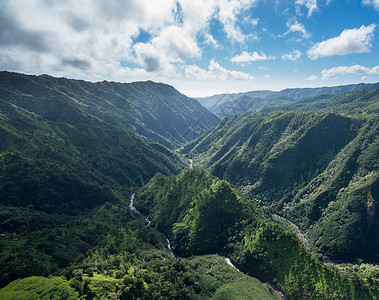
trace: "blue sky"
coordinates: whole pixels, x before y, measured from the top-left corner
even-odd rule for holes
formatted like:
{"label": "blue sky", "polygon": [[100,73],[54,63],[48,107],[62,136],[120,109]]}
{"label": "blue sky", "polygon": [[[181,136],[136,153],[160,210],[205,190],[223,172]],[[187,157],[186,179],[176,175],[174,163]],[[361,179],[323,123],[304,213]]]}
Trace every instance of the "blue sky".
{"label": "blue sky", "polygon": [[127,0],[123,1],[77,0],[58,1],[36,0],[0,0],[0,69],[31,74],[46,74],[93,81],[111,80],[123,82],[151,80],[172,84],[180,91],[189,96],[205,96],[217,93],[258,90],[265,89],[278,90],[290,87],[306,87],[329,86],[362,82],[379,82],[379,0],[170,0]]}

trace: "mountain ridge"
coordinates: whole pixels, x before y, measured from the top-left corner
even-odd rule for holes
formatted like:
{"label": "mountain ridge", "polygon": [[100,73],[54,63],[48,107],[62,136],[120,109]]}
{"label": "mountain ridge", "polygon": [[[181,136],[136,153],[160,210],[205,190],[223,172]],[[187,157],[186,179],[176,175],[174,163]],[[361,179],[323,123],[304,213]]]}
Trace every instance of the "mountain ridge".
{"label": "mountain ridge", "polygon": [[290,88],[279,91],[274,91],[266,90],[245,92],[241,93],[219,94],[213,96],[200,98],[196,98],[202,105],[221,118],[234,113],[243,113],[248,111],[257,112],[270,107],[279,107],[297,102],[303,98],[313,98],[319,96],[328,95],[330,96],[342,94],[353,91],[365,90],[369,91],[379,88],[379,82],[370,84],[363,83],[328,87],[327,86],[314,88]]}
{"label": "mountain ridge", "polygon": [[[172,149],[187,141],[202,132],[211,128],[217,124],[219,119],[210,113],[194,99],[188,97],[178,92],[174,87],[164,84],[150,81],[129,83],[121,83],[104,81],[93,83],[81,80],[75,80],[64,78],[57,78],[47,75],[40,76],[6,72],[0,72],[0,98],[30,109],[51,121],[63,121],[59,112],[53,104],[72,111],[84,118],[90,119],[97,127],[124,129],[151,141],[158,142]],[[32,100],[33,106],[29,105]]]}

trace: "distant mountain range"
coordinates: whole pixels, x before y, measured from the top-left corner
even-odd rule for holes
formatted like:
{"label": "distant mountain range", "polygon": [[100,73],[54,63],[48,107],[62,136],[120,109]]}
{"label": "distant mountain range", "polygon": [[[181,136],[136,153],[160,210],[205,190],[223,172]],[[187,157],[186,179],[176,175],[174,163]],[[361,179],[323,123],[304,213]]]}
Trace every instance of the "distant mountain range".
{"label": "distant mountain range", "polygon": [[310,98],[323,95],[336,95],[358,90],[373,90],[379,88],[379,83],[369,84],[360,83],[360,84],[345,85],[332,87],[306,88],[301,88],[285,89],[281,91],[273,91],[265,90],[240,93],[222,94],[216,95],[209,97],[197,98],[198,101],[211,112],[221,118],[234,113],[243,113],[248,111],[257,112],[263,109],[277,107],[295,102],[303,98]]}

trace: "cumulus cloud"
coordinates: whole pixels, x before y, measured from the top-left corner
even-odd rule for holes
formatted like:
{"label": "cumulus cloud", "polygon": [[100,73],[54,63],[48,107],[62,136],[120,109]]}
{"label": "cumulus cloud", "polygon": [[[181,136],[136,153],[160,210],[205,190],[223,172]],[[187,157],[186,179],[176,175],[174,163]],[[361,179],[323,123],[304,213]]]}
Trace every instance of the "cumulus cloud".
{"label": "cumulus cloud", "polygon": [[311,35],[308,33],[303,24],[299,23],[297,20],[293,19],[291,20],[289,20],[286,25],[287,25],[288,30],[283,34],[278,37],[283,37],[291,33],[296,33],[296,32],[301,34],[303,38],[310,38]]}
{"label": "cumulus cloud", "polygon": [[209,45],[213,47],[214,48],[220,48],[220,46],[216,40],[215,40],[211,34],[205,33],[204,35],[205,41],[204,43]]}
{"label": "cumulus cloud", "polygon": [[375,24],[370,24],[372,25],[366,26],[362,25],[360,28],[346,29],[337,37],[326,40],[316,44],[311,48],[307,52],[309,58],[313,60],[323,56],[344,55],[354,53],[364,53],[369,52],[372,45],[373,34],[376,26]]}
{"label": "cumulus cloud", "polygon": [[258,52],[249,53],[245,51],[243,51],[243,53],[234,57],[230,59],[232,61],[231,62],[243,64],[245,63],[249,63],[257,61],[262,61],[275,59],[276,58],[272,56],[268,56],[264,53],[262,51],[260,55],[259,56]]}
{"label": "cumulus cloud", "polygon": [[379,11],[379,0],[362,0],[362,4],[365,5],[372,6],[377,10]]}
{"label": "cumulus cloud", "polygon": [[244,43],[248,37],[246,34],[244,34],[236,24],[238,14],[243,11],[248,9],[258,2],[258,0],[218,0],[218,17],[220,21],[223,25],[228,38],[232,41],[240,43]]}
{"label": "cumulus cloud", "polygon": [[233,70],[228,70],[222,67],[216,62],[213,60],[211,60],[207,70],[201,68],[195,65],[187,66],[185,71],[185,75],[190,78],[194,78],[202,80],[224,80],[222,81],[231,80],[251,80],[255,78],[247,73],[242,72]]}
{"label": "cumulus cloud", "polygon": [[299,58],[301,57],[302,53],[302,52],[298,50],[294,50],[293,52],[286,54],[282,55],[282,60],[288,60],[295,61]]}
{"label": "cumulus cloud", "polygon": [[316,80],[318,77],[314,75],[312,75],[306,78],[305,79],[305,80],[310,81]]}
{"label": "cumulus cloud", "polygon": [[371,68],[359,65],[356,65],[352,66],[342,66],[336,67],[329,69],[323,69],[321,73],[322,75],[322,79],[327,79],[331,78],[336,75],[358,74],[379,74],[379,65]]}
{"label": "cumulus cloud", "polygon": [[162,71],[165,73],[169,74],[173,72],[173,67],[170,63],[177,62],[181,62],[186,59],[199,56],[200,54],[200,49],[195,40],[181,27],[175,26],[171,26],[164,29],[159,36],[153,38],[150,43],[139,43],[133,46],[137,56],[137,62],[144,66],[147,71],[152,72]]}
{"label": "cumulus cloud", "polygon": [[310,17],[313,13],[313,12],[318,10],[317,1],[318,0],[297,0],[295,1],[296,9],[298,14],[301,14],[300,6],[305,6],[308,11],[308,15],[306,16]]}
{"label": "cumulus cloud", "polygon": [[[245,10],[250,9],[258,0],[128,0],[122,1],[114,0],[104,1],[82,0],[51,1],[41,0],[26,1],[20,0],[0,0],[0,68],[15,71],[30,73],[48,73],[53,75],[77,77],[90,80],[111,79],[122,74],[128,74],[132,78],[134,73],[141,75],[145,70],[150,77],[152,71],[160,76],[175,76],[179,68],[178,64],[185,64],[187,60],[200,57],[202,53],[199,41],[219,49],[219,44],[209,32],[210,20],[217,19],[222,25],[226,35],[230,41],[242,43],[252,36],[244,33],[238,26],[238,16]],[[258,19],[246,18],[253,25],[258,23]],[[145,32],[149,39],[139,39]]]}
{"label": "cumulus cloud", "polygon": [[0,4],[1,15],[0,20],[6,24],[1,24],[0,39],[1,60],[0,67],[4,69],[29,73],[48,73],[53,75],[79,77],[91,80],[96,73],[96,79],[108,78],[117,72],[120,67],[120,61],[132,61],[134,57],[132,46],[134,38],[139,34],[140,30],[146,30],[154,33],[160,31],[173,21],[172,8],[175,3],[175,0],[159,0],[151,2],[147,0],[135,1],[94,1],[86,0],[80,1],[68,0],[63,2],[39,0],[30,1],[14,0],[3,0]]}

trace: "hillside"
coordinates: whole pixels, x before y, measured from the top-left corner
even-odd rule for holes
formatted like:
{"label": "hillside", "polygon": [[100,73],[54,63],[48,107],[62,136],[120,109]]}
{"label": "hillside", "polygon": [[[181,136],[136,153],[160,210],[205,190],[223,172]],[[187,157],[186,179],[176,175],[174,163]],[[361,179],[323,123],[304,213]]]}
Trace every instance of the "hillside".
{"label": "hillside", "polygon": [[158,174],[146,185],[138,195],[137,207],[148,214],[153,226],[165,234],[172,242],[174,252],[181,256],[189,256],[194,254],[225,253],[228,242],[233,239],[243,220],[251,218],[260,218],[262,213],[258,206],[253,204],[248,208],[246,203],[227,182],[211,176],[202,170],[193,169],[174,177],[169,178]]}
{"label": "hillside", "polygon": [[229,181],[238,186],[248,195],[279,214],[285,215],[307,232],[312,248],[334,259],[352,260],[359,258],[379,259],[378,216],[375,212],[375,207],[378,202],[378,166],[379,156],[378,132],[379,118],[375,115],[351,117],[331,113],[311,112],[279,112],[267,115],[247,113],[226,118],[211,132],[201,137],[184,147],[183,151],[195,159],[195,165],[204,167],[214,175]]}
{"label": "hillside", "polygon": [[[109,129],[98,126],[83,114],[74,115],[75,110],[61,110],[53,104],[49,107],[57,110],[59,121],[51,121],[35,112],[28,96],[23,106],[30,105],[30,110],[17,105],[11,101],[0,100],[0,245],[0,284],[3,285],[16,278],[34,275],[47,275],[70,264],[81,254],[95,246],[100,235],[104,233],[101,224],[96,233],[92,230],[78,234],[70,238],[66,236],[78,222],[92,214],[106,203],[120,204],[129,196],[130,191],[143,185],[158,172],[168,175],[178,174],[187,167],[188,162],[158,143],[150,143],[121,129]],[[47,112],[42,105],[39,110]],[[62,228],[68,229],[62,234]]]}
{"label": "hillside", "polygon": [[[11,299],[27,294],[34,298],[105,299],[277,299],[282,291],[287,299],[378,299],[379,267],[366,264],[334,266],[321,261],[332,258],[359,262],[363,259],[378,260],[378,216],[375,212],[378,199],[378,90],[350,92],[334,96],[319,96],[288,103],[278,112],[273,99],[257,104],[263,113],[234,114],[214,123],[206,120],[214,117],[196,102],[180,94],[170,86],[148,82],[127,84],[103,82],[93,83],[46,76],[31,76],[2,72],[0,76],[0,294],[0,298]],[[298,238],[295,226],[273,212],[296,223],[308,237],[310,249]],[[215,128],[184,145],[180,152],[171,150],[218,124]],[[195,167],[187,161],[193,158]]]}
{"label": "hillside", "polygon": [[129,83],[103,82],[94,83],[63,78],[57,78],[46,75],[35,76],[6,72],[0,72],[0,99],[18,106],[38,115],[45,120],[75,125],[85,123],[108,129],[122,129],[152,141],[160,143],[170,148],[175,148],[185,142],[190,140],[206,130],[213,128],[218,123],[219,119],[210,113],[195,100],[181,94],[171,86],[150,81]]}
{"label": "hillside", "polygon": [[262,281],[275,283],[289,299],[366,298],[370,299],[378,296],[376,289],[378,282],[374,279],[368,280],[356,277],[352,282],[350,277],[343,274],[334,267],[323,265],[305,249],[294,233],[287,231],[258,206],[256,202],[247,199],[238,192],[227,182],[212,176],[203,170],[193,169],[174,177],[156,176],[136,194],[136,206],[145,212],[151,220],[151,226],[163,232],[170,239],[172,248],[175,254],[186,257],[194,255],[216,253],[228,256],[235,262],[240,270],[258,278]]}
{"label": "hillside", "polygon": [[314,98],[305,101],[309,102],[327,98],[326,95],[331,96],[342,94],[354,91],[370,91],[379,88],[379,83],[371,84],[357,84],[331,87],[309,88],[302,88],[286,89],[278,92],[265,90],[259,91],[254,91],[242,93],[236,93],[215,95],[210,97],[198,98],[196,99],[207,109],[221,118],[236,113],[244,113],[248,111],[257,112],[267,108],[278,108],[282,106],[294,103],[304,98]]}

